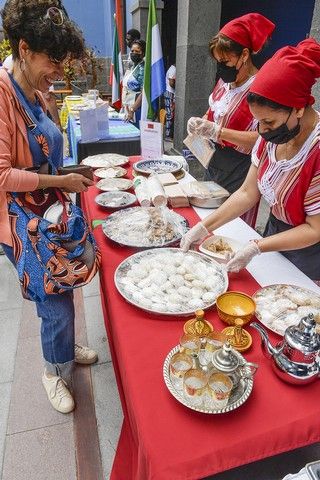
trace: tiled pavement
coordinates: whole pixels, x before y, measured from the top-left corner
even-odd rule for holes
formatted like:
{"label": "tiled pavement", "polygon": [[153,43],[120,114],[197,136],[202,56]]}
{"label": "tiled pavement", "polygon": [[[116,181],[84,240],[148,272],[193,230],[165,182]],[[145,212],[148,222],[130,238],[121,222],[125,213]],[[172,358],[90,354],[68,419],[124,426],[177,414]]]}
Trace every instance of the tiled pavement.
{"label": "tiled pavement", "polygon": [[[81,477],[77,474],[77,443],[75,439],[75,429],[76,415],[63,415],[53,410],[48,402],[41,383],[42,365],[39,331],[39,322],[32,303],[22,300],[14,269],[5,257],[0,255],[0,433],[0,480],[76,480]],[[88,337],[89,344],[99,352],[99,362],[91,368],[92,387],[95,401],[96,423],[99,436],[103,473],[87,478],[82,476],[83,480],[97,480],[108,479],[120,430],[122,415],[101,312],[98,277],[83,290],[82,294],[77,294],[77,308],[85,312],[86,324],[80,333],[82,338]],[[82,436],[88,435],[87,429]]]}

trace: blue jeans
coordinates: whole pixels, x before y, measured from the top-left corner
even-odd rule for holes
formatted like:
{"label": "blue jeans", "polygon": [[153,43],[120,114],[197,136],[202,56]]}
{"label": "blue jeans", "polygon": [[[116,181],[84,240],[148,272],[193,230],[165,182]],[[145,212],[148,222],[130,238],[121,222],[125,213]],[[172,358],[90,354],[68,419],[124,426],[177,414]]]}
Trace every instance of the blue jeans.
{"label": "blue jeans", "polygon": [[[47,300],[43,302],[36,302],[37,313],[41,320],[41,339],[43,356],[45,360],[46,371],[51,374],[61,376],[69,383],[74,361],[74,347],[75,341],[74,324],[75,314],[73,298],[73,291],[60,294],[54,295],[49,295]],[[1,244],[6,255],[15,267],[15,262],[13,252],[13,248],[5,244]]]}

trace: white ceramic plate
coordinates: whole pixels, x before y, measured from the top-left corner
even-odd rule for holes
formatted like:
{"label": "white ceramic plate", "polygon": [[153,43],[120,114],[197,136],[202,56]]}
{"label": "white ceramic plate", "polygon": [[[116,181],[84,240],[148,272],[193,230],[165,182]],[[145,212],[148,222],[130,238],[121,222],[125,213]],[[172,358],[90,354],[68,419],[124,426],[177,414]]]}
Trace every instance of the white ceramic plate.
{"label": "white ceramic plate", "polygon": [[104,178],[106,179],[101,179],[96,185],[97,188],[103,191],[121,191],[130,189],[133,185],[133,183],[131,180],[120,178]]}
{"label": "white ceramic plate", "polygon": [[100,194],[95,197],[95,201],[99,206],[112,209],[125,208],[130,206],[136,202],[136,196],[130,192],[104,192]]}
{"label": "white ceramic plate", "polygon": [[256,310],[255,315],[261,323],[272,331],[282,336],[288,326],[298,324],[302,318],[310,313],[313,313],[318,324],[318,331],[320,331],[320,296],[312,291],[295,285],[279,284],[275,284],[264,287],[257,291],[253,296],[256,306]]}
{"label": "white ceramic plate", "polygon": [[56,224],[61,222],[63,210],[63,206],[61,202],[57,201],[53,204],[44,212],[43,217],[45,219],[51,223]]}
{"label": "white ceramic plate", "polygon": [[[226,270],[212,259],[198,252],[192,251],[184,252],[177,248],[161,248],[141,251],[125,259],[117,268],[114,278],[116,287],[121,295],[130,303],[146,311],[165,315],[184,316],[193,314],[198,308],[207,309],[214,305],[217,297],[228,289],[228,278]],[[192,276],[196,282],[206,283],[202,289],[187,286],[192,282],[186,279]],[[182,268],[187,272],[185,277],[177,272]]]}
{"label": "white ceramic plate", "polygon": [[65,99],[70,100],[83,100],[83,98],[81,96],[77,95],[70,95],[65,97],[67,98]]}
{"label": "white ceramic plate", "polygon": [[81,162],[82,164],[91,166],[93,168],[107,168],[113,166],[120,166],[124,165],[128,163],[128,157],[122,155],[116,154],[111,154],[105,153],[107,154],[99,154],[87,157]]}
{"label": "white ceramic plate", "polygon": [[133,165],[134,170],[140,173],[148,174],[153,173],[172,173],[177,172],[182,169],[182,164],[176,160],[165,159],[153,160],[141,160],[137,162]]}
{"label": "white ceramic plate", "polygon": [[100,168],[95,170],[94,173],[95,176],[102,179],[107,178],[118,178],[123,177],[127,174],[127,170],[121,167],[109,167],[105,168]]}
{"label": "white ceramic plate", "polygon": [[[233,252],[235,253],[240,250],[244,245],[232,238],[224,236],[214,235],[208,238],[203,242],[199,245],[199,250],[203,253],[210,256],[220,263],[227,263],[229,258],[229,254]],[[228,245],[232,250],[232,252],[227,250],[217,251],[213,251],[207,248],[211,245],[216,245],[216,248],[223,248],[224,245]]]}

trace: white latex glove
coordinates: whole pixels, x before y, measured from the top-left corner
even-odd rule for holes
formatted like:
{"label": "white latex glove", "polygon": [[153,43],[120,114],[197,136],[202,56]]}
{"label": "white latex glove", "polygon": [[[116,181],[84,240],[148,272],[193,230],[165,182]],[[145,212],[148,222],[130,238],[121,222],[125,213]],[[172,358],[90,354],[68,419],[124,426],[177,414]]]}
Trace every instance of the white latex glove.
{"label": "white latex glove", "polygon": [[202,118],[198,117],[192,117],[188,120],[187,125],[187,131],[190,136],[196,132],[196,127],[202,122]]}
{"label": "white latex glove", "polygon": [[232,258],[228,262],[226,265],[227,272],[238,272],[247,266],[247,264],[251,261],[253,257],[260,254],[261,252],[256,242],[250,241],[247,245],[237,252],[232,254]]}
{"label": "white latex glove", "polygon": [[180,248],[185,252],[187,252],[192,244],[196,242],[200,241],[208,235],[209,235],[209,233],[207,229],[202,223],[203,222],[199,222],[186,233],[182,238],[180,244]]}
{"label": "white latex glove", "polygon": [[215,142],[217,142],[220,132],[221,128],[216,123],[202,118],[200,123],[199,121],[195,127],[195,133],[203,137],[211,140]]}

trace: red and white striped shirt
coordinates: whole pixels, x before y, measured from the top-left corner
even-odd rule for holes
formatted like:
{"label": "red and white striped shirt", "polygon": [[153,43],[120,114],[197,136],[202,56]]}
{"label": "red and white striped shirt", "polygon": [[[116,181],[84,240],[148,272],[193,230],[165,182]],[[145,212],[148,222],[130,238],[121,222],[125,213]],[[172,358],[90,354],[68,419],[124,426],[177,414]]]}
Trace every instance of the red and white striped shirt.
{"label": "red and white striped shirt", "polygon": [[[222,127],[228,128],[240,131],[254,131],[257,127],[257,122],[253,117],[249,109],[249,106],[247,102],[247,97],[251,83],[254,81],[255,76],[251,76],[244,84],[239,87],[231,88],[231,83],[225,83],[220,78],[209,98],[209,105],[208,120],[215,122]],[[250,154],[252,150],[231,143],[223,141],[223,145],[231,147],[235,150],[245,154]]]}
{"label": "red and white striped shirt", "polygon": [[299,225],[305,222],[305,217],[313,215],[320,214],[320,120],[309,136],[300,150],[294,157],[289,160],[276,160],[276,145],[266,141],[259,137],[252,151],[252,162],[258,169],[258,187],[262,195],[266,200],[270,206],[273,214],[276,218],[288,224],[295,226]]}

